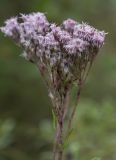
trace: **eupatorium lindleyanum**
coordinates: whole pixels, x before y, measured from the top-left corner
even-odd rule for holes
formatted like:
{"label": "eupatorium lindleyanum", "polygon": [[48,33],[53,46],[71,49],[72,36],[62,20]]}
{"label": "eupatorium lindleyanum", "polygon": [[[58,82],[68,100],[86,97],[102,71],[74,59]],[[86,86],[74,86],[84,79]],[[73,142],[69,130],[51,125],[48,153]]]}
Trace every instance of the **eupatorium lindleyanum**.
{"label": "eupatorium lindleyanum", "polygon": [[[49,94],[53,104],[53,110],[55,117],[56,115],[57,123],[56,140],[54,148],[54,160],[61,160],[63,151],[62,147],[63,143],[63,127],[64,121],[67,111],[69,96],[70,91],[73,84],[75,81],[78,86],[77,100],[79,99],[80,93],[81,88],[87,76],[92,64],[95,57],[98,53],[99,49],[103,46],[105,37],[105,31],[99,31],[93,27],[85,23],[79,23],[71,19],[65,20],[59,27],[55,24],[49,23],[46,17],[43,13],[37,12],[39,13],[34,13],[27,15],[22,14],[18,17],[14,17],[6,21],[4,27],[1,27],[1,31],[7,36],[14,40],[18,45],[24,49],[23,55],[25,59],[35,63],[38,67],[47,85]],[[73,111],[69,120],[69,129],[71,126],[71,122],[75,112],[76,106]]]}

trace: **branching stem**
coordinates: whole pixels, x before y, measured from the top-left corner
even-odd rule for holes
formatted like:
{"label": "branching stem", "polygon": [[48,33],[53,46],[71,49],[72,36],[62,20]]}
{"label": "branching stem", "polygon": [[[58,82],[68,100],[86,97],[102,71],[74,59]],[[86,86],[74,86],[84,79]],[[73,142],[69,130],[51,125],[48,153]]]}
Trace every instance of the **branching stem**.
{"label": "branching stem", "polygon": [[76,110],[80,99],[80,95],[82,87],[82,84],[79,84],[78,92],[77,93],[77,97],[76,104],[73,109],[72,113],[69,119],[68,127],[68,131],[70,131],[72,125],[72,121],[73,121]]}

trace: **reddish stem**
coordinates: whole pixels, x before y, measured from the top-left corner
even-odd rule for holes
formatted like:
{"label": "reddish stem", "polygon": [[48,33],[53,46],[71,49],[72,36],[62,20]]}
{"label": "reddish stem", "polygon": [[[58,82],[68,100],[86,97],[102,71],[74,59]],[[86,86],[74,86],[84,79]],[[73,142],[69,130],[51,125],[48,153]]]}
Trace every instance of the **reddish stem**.
{"label": "reddish stem", "polygon": [[59,122],[61,123],[57,122],[56,135],[55,139],[54,152],[54,156],[53,160],[62,160],[63,158],[63,146],[62,148],[63,144],[63,122]]}
{"label": "reddish stem", "polygon": [[68,131],[70,131],[72,125],[72,121],[73,121],[76,110],[80,99],[80,95],[82,87],[82,84],[80,82],[77,94],[77,97],[76,104],[73,109],[71,116],[69,120],[68,127]]}

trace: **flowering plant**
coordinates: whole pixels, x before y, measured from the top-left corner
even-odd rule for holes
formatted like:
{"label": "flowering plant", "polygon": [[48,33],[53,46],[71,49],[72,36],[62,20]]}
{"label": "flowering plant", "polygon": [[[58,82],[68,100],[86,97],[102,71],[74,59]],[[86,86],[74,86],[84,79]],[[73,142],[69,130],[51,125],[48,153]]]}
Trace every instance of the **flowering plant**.
{"label": "flowering plant", "polygon": [[[63,154],[64,121],[67,114],[68,108],[69,97],[71,89],[74,83],[76,83],[78,87],[77,98],[77,102],[79,101],[80,93],[83,85],[85,81],[93,62],[101,47],[103,46],[105,37],[105,31],[99,31],[93,27],[87,24],[83,23],[82,24],[70,19],[63,21],[62,25],[59,26],[55,24],[49,23],[46,17],[43,13],[37,12],[39,13],[34,13],[27,15],[22,14],[18,17],[14,17],[6,21],[4,27],[1,27],[1,31],[7,36],[14,40],[18,45],[24,49],[23,57],[27,60],[32,62],[36,64],[40,71],[40,72],[44,79],[48,89],[49,95],[51,99],[53,105],[52,106],[53,113],[56,120],[56,135],[54,149],[54,160],[62,160]],[[73,110],[69,119],[68,130],[70,132],[72,120],[75,113],[76,105]]]}

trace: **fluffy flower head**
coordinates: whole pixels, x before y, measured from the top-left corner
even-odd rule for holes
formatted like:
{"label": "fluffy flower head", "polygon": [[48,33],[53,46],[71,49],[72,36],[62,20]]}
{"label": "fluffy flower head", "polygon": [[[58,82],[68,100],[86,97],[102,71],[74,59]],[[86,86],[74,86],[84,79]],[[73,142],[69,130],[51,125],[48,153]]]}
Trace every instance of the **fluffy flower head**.
{"label": "fluffy flower head", "polygon": [[42,72],[46,71],[50,79],[54,85],[54,87],[61,87],[60,84],[62,82],[66,84],[69,82],[71,83],[78,80],[86,69],[87,65],[92,62],[94,58],[98,53],[99,49],[103,46],[105,37],[105,31],[100,31],[89,25],[85,23],[80,23],[70,19],[63,21],[62,25],[58,26],[54,24],[49,23],[46,17],[43,13],[37,12],[39,13],[34,13],[26,15],[22,14],[18,17],[14,17],[6,21],[4,27],[1,27],[1,31],[7,36],[14,40],[16,43],[24,49],[24,57],[29,60],[37,64]]}

